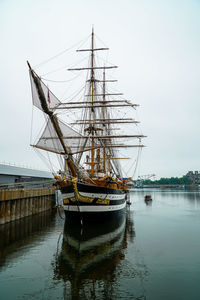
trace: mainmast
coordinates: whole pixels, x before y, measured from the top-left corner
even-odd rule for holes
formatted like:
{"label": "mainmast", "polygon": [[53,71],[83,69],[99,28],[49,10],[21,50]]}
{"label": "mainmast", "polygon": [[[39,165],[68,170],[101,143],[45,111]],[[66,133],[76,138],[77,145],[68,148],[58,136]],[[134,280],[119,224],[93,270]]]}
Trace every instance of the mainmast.
{"label": "mainmast", "polygon": [[[103,71],[103,103],[104,105],[102,109],[103,114],[102,118],[103,116],[103,124],[104,128],[106,128],[105,119],[106,119],[105,102],[105,91],[106,93],[105,88],[105,68]],[[105,174],[106,171],[106,148],[104,148],[103,151],[103,170]],[[104,143],[106,144],[106,139]]]}
{"label": "mainmast", "polygon": [[[92,37],[91,54],[91,80],[92,98],[92,110],[91,108],[92,114],[92,118],[94,121],[94,110],[93,106],[94,102],[94,69],[94,31],[92,27]],[[91,151],[91,175],[93,178],[94,174],[94,160],[95,150],[93,149]],[[91,127],[92,141],[92,148],[95,148],[94,147],[94,125],[93,123]]]}

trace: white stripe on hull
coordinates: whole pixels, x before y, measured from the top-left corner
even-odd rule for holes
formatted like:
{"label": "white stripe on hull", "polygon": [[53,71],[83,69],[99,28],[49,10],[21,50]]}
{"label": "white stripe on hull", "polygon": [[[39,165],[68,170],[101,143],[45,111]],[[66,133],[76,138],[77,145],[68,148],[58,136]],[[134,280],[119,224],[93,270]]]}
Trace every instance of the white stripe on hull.
{"label": "white stripe on hull", "polygon": [[109,194],[92,193],[79,192],[80,194],[81,195],[87,197],[98,198],[102,199],[115,200],[121,200],[125,199],[125,194],[113,194],[107,193]]}
{"label": "white stripe on hull", "polygon": [[62,197],[63,199],[68,198],[70,198],[74,197],[74,192],[70,192],[72,193],[62,193]]}
{"label": "white stripe on hull", "polygon": [[[81,196],[93,198],[105,199],[112,200],[124,200],[125,198],[125,194],[106,194],[96,193],[92,193],[80,192],[79,190],[79,193]],[[64,193],[62,194],[63,198],[63,199],[68,198],[74,197],[74,193],[73,192],[71,193]]]}
{"label": "white stripe on hull", "polygon": [[122,209],[126,206],[126,202],[122,203],[124,204],[116,205],[108,205],[104,206],[96,205],[97,206],[91,205],[86,205],[82,206],[74,205],[64,205],[64,210],[68,211],[77,212],[102,212],[117,211]]}

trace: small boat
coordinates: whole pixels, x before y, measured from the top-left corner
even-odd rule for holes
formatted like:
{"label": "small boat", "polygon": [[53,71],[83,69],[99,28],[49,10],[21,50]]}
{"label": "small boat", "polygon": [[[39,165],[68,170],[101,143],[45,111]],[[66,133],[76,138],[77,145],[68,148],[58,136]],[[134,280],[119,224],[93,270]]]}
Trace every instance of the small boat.
{"label": "small boat", "polygon": [[145,202],[152,201],[152,199],[151,195],[145,195],[144,199],[145,197]]}

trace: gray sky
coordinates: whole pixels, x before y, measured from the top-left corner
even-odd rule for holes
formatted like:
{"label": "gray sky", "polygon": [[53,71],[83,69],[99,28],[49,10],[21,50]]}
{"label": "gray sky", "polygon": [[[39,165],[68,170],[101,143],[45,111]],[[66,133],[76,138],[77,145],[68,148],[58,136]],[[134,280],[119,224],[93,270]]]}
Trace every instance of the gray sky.
{"label": "gray sky", "polygon": [[[1,105],[0,128],[0,162],[9,162],[44,168],[40,159],[29,145],[30,141],[32,106],[28,71],[26,60],[30,61],[33,66],[56,54],[88,36],[91,32],[91,28],[93,23],[97,35],[110,49],[109,61],[119,66],[116,76],[119,80],[119,89],[128,98],[141,105],[138,110],[143,134],[149,136],[143,142],[147,146],[143,151],[139,174],[156,174],[157,178],[162,177],[181,176],[191,170],[200,170],[199,163],[200,144],[199,137],[200,87],[199,82],[200,72],[200,0],[84,0],[69,1],[65,0],[0,0],[0,37],[1,41],[0,54],[0,101]],[[71,63],[66,60],[66,66]]]}

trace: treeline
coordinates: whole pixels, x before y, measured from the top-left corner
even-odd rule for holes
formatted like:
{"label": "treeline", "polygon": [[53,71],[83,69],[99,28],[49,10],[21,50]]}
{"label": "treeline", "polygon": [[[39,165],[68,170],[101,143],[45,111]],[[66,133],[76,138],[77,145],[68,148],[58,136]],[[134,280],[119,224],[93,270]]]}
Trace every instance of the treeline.
{"label": "treeline", "polygon": [[192,182],[188,177],[184,176],[179,178],[177,177],[165,178],[158,179],[160,180],[155,180],[153,181],[149,179],[142,181],[142,184],[147,185],[152,185],[150,184],[157,185],[155,184],[162,185],[187,185],[192,184]]}

